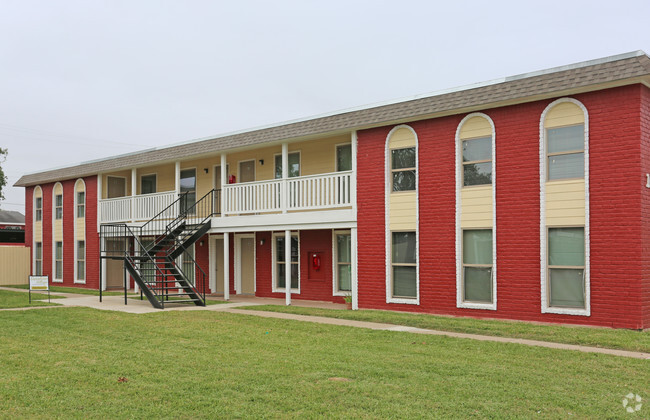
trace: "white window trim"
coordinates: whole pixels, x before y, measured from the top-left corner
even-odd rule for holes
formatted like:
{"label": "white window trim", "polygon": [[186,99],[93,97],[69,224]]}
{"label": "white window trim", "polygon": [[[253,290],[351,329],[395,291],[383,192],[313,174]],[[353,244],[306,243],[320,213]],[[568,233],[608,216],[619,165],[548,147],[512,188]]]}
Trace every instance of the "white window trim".
{"label": "white window trim", "polygon": [[[63,278],[64,268],[63,264],[64,258],[64,249],[63,240],[59,241],[55,239],[53,242],[53,257],[52,278],[52,282],[59,283],[63,283]],[[56,274],[56,244],[57,242],[61,242],[62,246],[61,265],[62,263],[62,277],[57,279]]]}
{"label": "white window trim", "polygon": [[[87,246],[86,233],[89,226],[84,226],[84,232],[83,238],[76,236],[78,235],[76,222],[74,226],[74,253],[73,282],[76,284],[86,284],[86,280],[88,275],[87,254]],[[77,207],[77,193],[78,191],[77,186],[80,181],[83,185],[84,199],[84,225],[85,225],[87,211],[86,207],[87,199],[86,195],[87,191],[85,182],[82,178],[78,178],[74,185],[74,199],[75,221],[80,218],[76,217]],[[78,242],[84,240],[84,279],[78,279],[78,271],[77,267],[78,259]]]}
{"label": "white window trim", "polygon": [[[455,240],[456,254],[456,277],[457,307],[469,309],[497,310],[497,248],[496,203],[496,132],[494,122],[487,114],[481,113],[471,113],[462,119],[457,128],[455,139],[456,171],[456,236]],[[492,303],[465,302],[463,296],[462,234],[461,219],[462,206],[461,205],[461,191],[463,187],[463,170],[460,133],[463,126],[468,120],[475,117],[480,117],[486,119],[489,123],[491,127],[492,145],[491,149],[492,155],[492,181],[491,185],[492,203],[492,284],[493,289],[492,292],[493,299]],[[478,228],[471,227],[467,229],[490,229],[490,227]]]}
{"label": "white window trim", "polygon": [[[61,283],[63,282],[63,269],[62,272],[62,277],[57,279],[56,274],[56,243],[59,242],[63,242],[63,237],[58,242],[55,233],[56,223],[60,220],[61,226],[63,232],[63,223],[64,205],[63,188],[62,183],[58,182],[53,185],[52,191],[52,195],[53,199],[52,206],[52,282]],[[60,219],[56,219],[56,195],[57,185],[61,186],[62,206],[61,204],[62,212],[62,218]],[[62,254],[62,262],[63,260],[63,252]]]}
{"label": "white window trim", "polygon": [[332,286],[333,296],[351,296],[352,291],[338,291],[338,272],[337,268],[338,258],[337,251],[338,253],[336,235],[351,235],[351,230],[333,230],[332,233]]}
{"label": "white window trim", "polygon": [[[277,263],[276,257],[277,253],[276,238],[285,236],[284,232],[280,233],[273,233],[272,238],[272,293],[286,293],[286,288],[282,288],[276,287],[277,281],[276,265]],[[298,241],[298,288],[291,288],[291,294],[300,294],[301,280],[301,276],[300,272],[301,264],[300,236],[299,232],[292,232],[291,235],[292,237],[296,237]],[[290,255],[285,258],[290,260]]]}
{"label": "white window trim", "polygon": [[155,180],[155,188],[156,192],[155,193],[151,193],[149,194],[154,194],[159,192],[158,187],[158,179],[157,172],[152,173],[142,174],[141,174],[139,178],[139,185],[140,195],[146,195],[142,193],[142,178],[145,177],[154,175],[156,177]]}
{"label": "white window trim", "polygon": [[[56,182],[58,183],[55,183],[52,189],[52,221],[53,225],[58,220],[63,220],[64,204],[64,193],[62,184],[60,182]],[[62,198],[61,205],[62,212],[61,215],[61,219],[57,219],[56,216],[57,203],[56,202],[56,195],[57,186],[58,184],[61,188],[61,194],[60,194]]]}
{"label": "white window trim", "polygon": [[[561,98],[547,105],[541,116],[539,130],[540,136],[539,147],[540,187],[540,268],[541,290],[541,312],[568,315],[591,316],[590,302],[590,237],[589,216],[590,212],[589,205],[589,117],[587,109],[581,102],[571,98]],[[573,103],[583,111],[584,117],[584,165],[585,171],[584,175],[585,189],[585,223],[584,227],[585,245],[585,309],[559,308],[550,306],[548,300],[548,283],[547,274],[548,270],[547,255],[547,229],[555,227],[546,225],[546,175],[546,131],[544,123],[548,112],[557,105],[566,102]]]}
{"label": "white window trim", "polygon": [[36,207],[37,191],[40,191],[40,196],[41,200],[43,196],[43,191],[40,185],[36,185],[33,190],[32,209],[32,264],[32,268],[31,272],[36,274],[36,255],[35,251],[36,237],[36,223],[40,223],[40,230],[41,244],[43,239],[42,232],[42,216],[43,200],[41,203],[41,220],[39,221],[36,220]]}
{"label": "white window trim", "polygon": [[[346,142],[342,143],[338,143],[334,145],[334,172],[339,172],[338,168],[337,167],[338,159],[337,152],[339,147],[342,146],[346,146],[348,145],[352,147],[352,143],[350,142]],[[342,171],[340,172],[344,172],[346,171]]]}
{"label": "white window trim", "polygon": [[[417,134],[413,128],[408,125],[402,124],[391,129],[386,138],[385,145],[385,160],[384,164],[385,170],[385,229],[386,235],[385,240],[386,256],[385,254],[386,274],[386,303],[394,303],[403,304],[420,305],[420,266],[419,243],[419,159],[419,142]],[[401,128],[405,128],[411,131],[415,138],[415,154],[416,186],[415,190],[416,196],[416,223],[415,227],[416,239],[416,298],[396,298],[392,296],[392,232],[390,229],[390,197],[392,193],[392,174],[390,156],[390,139],[393,133]]]}

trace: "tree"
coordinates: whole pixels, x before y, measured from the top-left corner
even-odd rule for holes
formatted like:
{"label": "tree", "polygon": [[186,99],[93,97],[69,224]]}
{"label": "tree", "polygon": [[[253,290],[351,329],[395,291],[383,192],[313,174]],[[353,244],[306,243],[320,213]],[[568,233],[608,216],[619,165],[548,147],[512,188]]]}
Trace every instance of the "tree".
{"label": "tree", "polygon": [[[1,165],[0,168],[0,200],[4,200],[4,196],[3,189],[7,183],[7,178],[3,170]],[[0,148],[0,164],[6,161],[6,157],[8,153],[7,149]]]}

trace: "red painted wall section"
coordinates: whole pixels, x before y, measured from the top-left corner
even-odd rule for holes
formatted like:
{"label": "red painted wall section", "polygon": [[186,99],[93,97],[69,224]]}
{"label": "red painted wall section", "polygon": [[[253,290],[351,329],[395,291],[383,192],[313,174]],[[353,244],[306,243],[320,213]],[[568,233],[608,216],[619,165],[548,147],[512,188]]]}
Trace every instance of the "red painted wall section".
{"label": "red painted wall section", "polygon": [[551,100],[487,110],[483,111],[493,119],[496,129],[497,280],[497,311],[456,308],[454,146],[456,129],[464,114],[408,124],[417,132],[419,145],[420,305],[386,304],[385,272],[385,141],[392,126],[360,131],[358,135],[358,223],[359,307],[425,312],[465,316],[518,319],[523,320],[639,328],[643,325],[642,299],[649,294],[642,291],[640,193],[639,120],[641,92],[648,96],[646,89],[637,85],[574,96],[586,106],[590,118],[591,276],[591,317],[541,313],[539,246],[539,126],[541,114]]}
{"label": "red painted wall section", "polygon": [[53,259],[52,244],[52,240],[53,234],[52,230],[53,204],[53,183],[41,185],[43,196],[42,227],[43,231],[42,236],[43,275],[48,275],[51,284],[53,277],[52,263]]}
{"label": "red painted wall section", "polygon": [[32,269],[33,271],[33,197],[34,187],[25,187],[25,246],[30,247],[30,274],[33,274]]}
{"label": "red painted wall section", "polygon": [[99,235],[97,225],[97,211],[98,207],[97,180],[96,176],[84,177],[86,192],[85,222],[86,238],[86,284],[80,287],[99,289],[99,267],[100,263],[99,252]]}
{"label": "red painted wall section", "polygon": [[640,121],[641,141],[641,208],[642,255],[642,275],[641,292],[642,300],[641,304],[643,313],[643,328],[646,329],[650,328],[650,190],[645,186],[647,182],[646,174],[650,173],[650,89],[644,86],[640,87],[641,93]]}
{"label": "red painted wall section", "polygon": [[[292,299],[298,299],[328,301],[343,303],[343,297],[333,297],[332,280],[332,230],[306,230],[300,232],[300,294],[292,294]],[[272,259],[272,237],[271,232],[257,232],[256,237],[256,280],[257,284],[256,295],[262,297],[285,298],[285,293],[272,293],[272,272],[275,268]],[[318,271],[310,267],[312,253],[318,254],[321,259],[321,267]],[[264,244],[260,245],[263,239]]]}
{"label": "red painted wall section", "polygon": [[[209,275],[210,271],[209,260],[209,235],[206,234],[199,239],[195,244],[195,255],[194,257],[196,262],[200,268],[196,268],[195,273],[195,279],[197,279],[196,286],[199,291],[205,290],[205,294],[211,293],[209,286]],[[201,279],[205,273],[204,280]]]}
{"label": "red painted wall section", "polygon": [[63,286],[70,287],[75,287],[74,280],[74,268],[76,263],[74,259],[75,245],[75,240],[74,235],[76,220],[76,212],[74,208],[74,202],[75,190],[74,186],[76,180],[67,180],[62,182],[63,190],[63,277]]}

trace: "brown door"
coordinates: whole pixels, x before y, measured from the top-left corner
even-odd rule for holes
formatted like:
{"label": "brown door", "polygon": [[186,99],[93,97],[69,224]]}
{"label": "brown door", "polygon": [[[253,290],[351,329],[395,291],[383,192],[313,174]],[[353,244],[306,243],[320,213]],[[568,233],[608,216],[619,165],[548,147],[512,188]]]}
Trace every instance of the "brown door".
{"label": "brown door", "polygon": [[239,163],[239,174],[240,178],[237,182],[250,182],[255,181],[255,160],[251,160],[249,161],[244,161]]}
{"label": "brown door", "polygon": [[240,272],[241,277],[240,282],[240,290],[241,294],[248,294],[253,295],[255,292],[255,238],[240,238],[240,259],[241,263]]}
{"label": "brown door", "polygon": [[224,277],[223,279],[224,271],[223,272],[224,264],[224,260],[223,239],[216,239],[216,245],[215,249],[216,255],[216,263],[214,269],[216,272],[216,294],[223,294],[224,286],[223,288]]}
{"label": "brown door", "polygon": [[124,269],[123,260],[113,259],[106,259],[106,288],[109,289],[123,288],[124,284]]}
{"label": "brown door", "polygon": [[109,176],[107,179],[107,198],[113,198],[122,197],[126,196],[126,179],[119,177],[113,177]]}

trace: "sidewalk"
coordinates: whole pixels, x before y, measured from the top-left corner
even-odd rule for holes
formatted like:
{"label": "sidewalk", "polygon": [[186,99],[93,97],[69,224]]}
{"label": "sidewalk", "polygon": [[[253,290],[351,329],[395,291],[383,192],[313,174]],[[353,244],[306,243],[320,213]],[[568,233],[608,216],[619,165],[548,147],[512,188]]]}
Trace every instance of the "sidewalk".
{"label": "sidewalk", "polygon": [[[201,307],[197,306],[170,306],[164,311],[209,311],[258,316],[258,317],[291,320],[385,331],[403,332],[415,334],[443,336],[456,338],[516,344],[564,350],[568,350],[650,360],[650,353],[592,347],[533,340],[501,337],[462,333],[433,330],[390,324],[303,315],[242,309],[240,307],[273,304],[278,304],[279,299],[271,299],[249,298],[243,297],[234,302]],[[161,310],[153,308],[147,300],[128,299],[128,304],[124,305],[124,296],[103,296],[103,302],[99,302],[98,296],[54,292],[51,294],[66,296],[66,299],[57,299],[56,302],[68,307],[88,307],[97,309],[139,314],[161,312]],[[295,301],[296,306],[329,307],[344,307],[344,305],[338,305],[325,302],[307,302]],[[6,310],[24,310],[56,308],[56,305],[47,307],[15,308]],[[0,287],[0,290],[17,291],[21,289],[15,289]]]}

